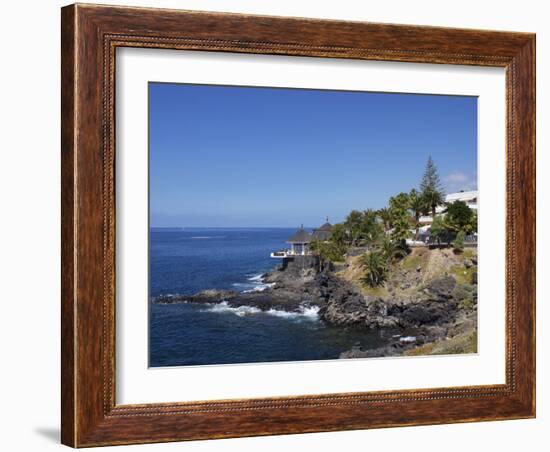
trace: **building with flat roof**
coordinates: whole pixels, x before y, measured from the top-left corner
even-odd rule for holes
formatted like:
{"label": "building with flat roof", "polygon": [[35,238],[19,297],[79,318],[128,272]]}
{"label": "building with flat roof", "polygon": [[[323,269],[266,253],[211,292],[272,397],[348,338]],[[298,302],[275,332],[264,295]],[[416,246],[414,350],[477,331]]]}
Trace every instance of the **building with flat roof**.
{"label": "building with flat roof", "polygon": [[[441,205],[436,207],[436,214],[441,214],[445,213],[447,205],[456,201],[461,201],[465,202],[468,207],[477,212],[478,208],[478,193],[477,189],[472,191],[463,191],[447,194],[445,197],[445,203]],[[420,216],[419,222],[422,224],[431,224],[433,220],[431,215]]]}

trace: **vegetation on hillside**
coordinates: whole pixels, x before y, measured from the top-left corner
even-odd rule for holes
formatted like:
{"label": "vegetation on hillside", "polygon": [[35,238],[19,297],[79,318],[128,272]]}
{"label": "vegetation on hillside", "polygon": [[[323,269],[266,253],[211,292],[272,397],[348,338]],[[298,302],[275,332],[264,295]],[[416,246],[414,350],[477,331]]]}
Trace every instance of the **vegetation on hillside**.
{"label": "vegetation on hillside", "polygon": [[417,191],[415,187],[407,193],[402,192],[390,197],[387,206],[378,210],[368,209],[363,211],[353,210],[347,216],[344,222],[334,225],[329,241],[312,241],[311,249],[324,261],[333,262],[343,262],[346,254],[351,248],[366,248],[361,258],[361,264],[364,270],[363,283],[372,288],[384,286],[390,266],[404,258],[410,251],[406,241],[411,238],[418,240],[422,216],[431,214],[433,219],[430,234],[431,238],[438,243],[452,244],[457,252],[463,251],[465,236],[477,231],[477,216],[463,201],[457,201],[446,206],[446,211],[437,216],[436,207],[444,204],[445,195],[436,166],[430,156]]}

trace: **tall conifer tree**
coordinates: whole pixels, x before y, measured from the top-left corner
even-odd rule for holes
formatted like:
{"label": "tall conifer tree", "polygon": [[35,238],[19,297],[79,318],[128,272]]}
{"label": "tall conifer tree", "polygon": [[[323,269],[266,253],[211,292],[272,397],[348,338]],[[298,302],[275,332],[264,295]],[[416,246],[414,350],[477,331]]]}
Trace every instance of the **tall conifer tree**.
{"label": "tall conifer tree", "polygon": [[421,193],[426,203],[430,206],[433,219],[435,219],[436,207],[444,202],[445,195],[436,166],[430,156],[426,165],[426,167],[420,186]]}

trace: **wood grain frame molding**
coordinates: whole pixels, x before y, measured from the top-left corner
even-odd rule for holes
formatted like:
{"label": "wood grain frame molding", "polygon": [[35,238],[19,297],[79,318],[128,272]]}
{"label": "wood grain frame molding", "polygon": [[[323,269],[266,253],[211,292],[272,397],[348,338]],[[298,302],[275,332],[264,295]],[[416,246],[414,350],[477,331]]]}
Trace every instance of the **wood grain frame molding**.
{"label": "wood grain frame molding", "polygon": [[[529,418],[535,416],[535,34],[228,14],[76,4],[62,8],[62,443],[75,447],[188,440],[508,419]],[[120,47],[136,47],[408,62],[503,67],[506,71],[506,166],[506,384],[500,385],[233,400],[136,405],[115,404],[115,132],[115,50]]]}

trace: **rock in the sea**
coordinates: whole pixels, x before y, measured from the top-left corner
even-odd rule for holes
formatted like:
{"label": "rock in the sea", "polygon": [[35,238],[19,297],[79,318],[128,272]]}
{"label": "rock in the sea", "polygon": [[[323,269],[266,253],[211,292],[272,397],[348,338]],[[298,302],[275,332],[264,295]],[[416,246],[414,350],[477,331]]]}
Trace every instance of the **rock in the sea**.
{"label": "rock in the sea", "polygon": [[238,292],[233,291],[209,289],[200,292],[194,295],[193,297],[195,300],[200,298],[206,301],[213,301],[230,299],[238,295]]}
{"label": "rock in the sea", "polygon": [[162,304],[185,303],[187,302],[194,303],[216,303],[231,300],[239,295],[239,293],[234,291],[220,290],[205,290],[192,295],[161,295],[153,299],[153,303]]}

